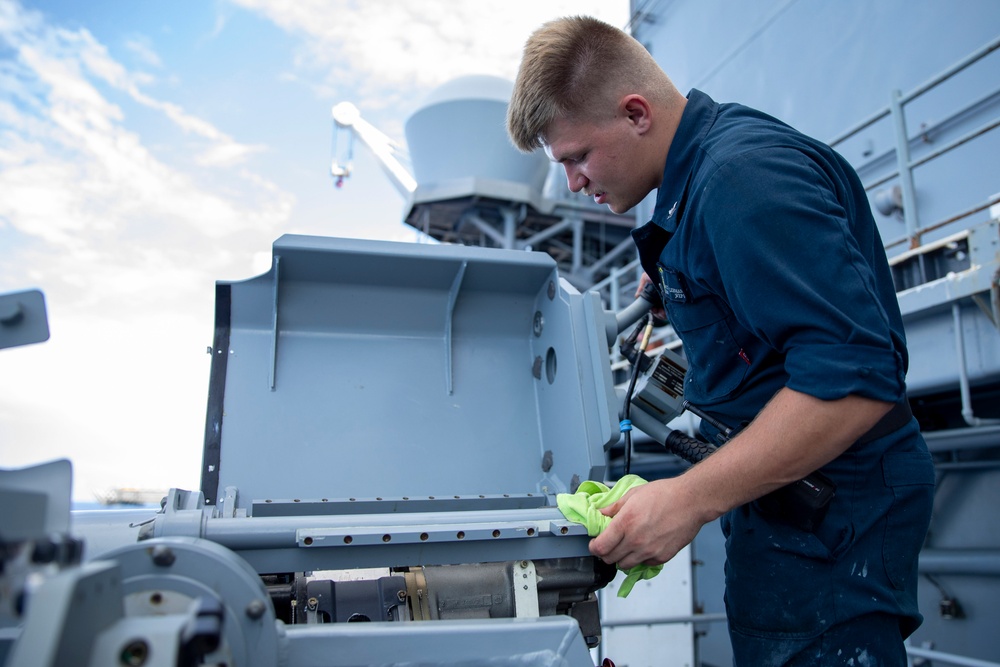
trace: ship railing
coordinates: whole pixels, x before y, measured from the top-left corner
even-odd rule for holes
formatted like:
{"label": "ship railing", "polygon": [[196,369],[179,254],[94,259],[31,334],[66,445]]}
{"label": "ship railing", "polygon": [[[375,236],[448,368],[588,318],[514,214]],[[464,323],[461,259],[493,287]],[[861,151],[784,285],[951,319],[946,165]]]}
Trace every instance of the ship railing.
{"label": "ship railing", "polygon": [[[828,144],[835,147],[886,117],[891,115],[896,143],[895,149],[897,169],[865,185],[865,189],[869,191],[898,177],[900,181],[902,213],[907,234],[884,244],[887,249],[907,243],[912,250],[921,244],[923,235],[941,228],[1000,203],[1000,196],[995,195],[956,214],[926,226],[920,227],[913,173],[915,169],[997,128],[1000,124],[1000,119],[995,119],[916,159],[911,158],[905,110],[906,105],[943,83],[1000,48],[1000,35],[990,42],[971,53],[948,68],[904,94],[897,90],[892,92],[889,104],[859,123],[836,136]],[[1000,93],[1000,89],[996,89],[969,107],[974,107],[988,102]],[[923,128],[922,132],[926,137],[934,128]],[[937,125],[945,124],[952,119],[947,119]]]}

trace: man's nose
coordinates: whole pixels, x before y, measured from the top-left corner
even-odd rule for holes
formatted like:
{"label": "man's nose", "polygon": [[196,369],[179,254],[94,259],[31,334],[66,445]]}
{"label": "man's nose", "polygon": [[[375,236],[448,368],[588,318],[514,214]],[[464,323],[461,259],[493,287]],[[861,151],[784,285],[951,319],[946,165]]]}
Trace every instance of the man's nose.
{"label": "man's nose", "polygon": [[575,193],[580,191],[585,188],[588,182],[587,178],[577,169],[573,166],[568,164],[565,167],[568,187],[570,191]]}

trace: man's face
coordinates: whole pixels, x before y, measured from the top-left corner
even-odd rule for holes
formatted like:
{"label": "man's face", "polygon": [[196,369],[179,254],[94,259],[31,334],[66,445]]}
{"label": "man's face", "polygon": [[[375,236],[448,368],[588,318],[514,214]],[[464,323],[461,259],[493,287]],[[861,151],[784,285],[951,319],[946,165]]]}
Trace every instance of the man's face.
{"label": "man's face", "polygon": [[617,116],[610,119],[598,121],[558,118],[546,129],[545,150],[550,159],[563,165],[566,173],[568,186],[573,193],[582,191],[599,204],[605,204],[615,213],[625,213],[641,201],[651,189],[644,186],[644,175],[636,161],[638,146],[634,125],[626,116]]}

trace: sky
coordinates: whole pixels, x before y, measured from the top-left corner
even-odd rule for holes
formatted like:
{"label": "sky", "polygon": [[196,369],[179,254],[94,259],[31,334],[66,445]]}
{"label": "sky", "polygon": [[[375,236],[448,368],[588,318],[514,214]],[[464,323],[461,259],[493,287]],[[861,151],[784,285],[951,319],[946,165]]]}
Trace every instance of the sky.
{"label": "sky", "polygon": [[621,27],[627,23],[628,0],[508,0],[498,3],[475,0],[75,0],[32,2],[0,0],[0,294],[39,288],[45,295],[51,339],[43,343],[0,350],[0,468],[13,469],[67,457],[74,466],[73,499],[84,502],[111,488],[198,489],[213,329],[215,280],[243,280],[268,270],[271,242],[286,233],[418,242],[416,231],[402,224],[404,201],[367,150],[355,149],[353,175],[338,189],[329,174],[334,134],[329,111],[337,102],[352,101],[368,121],[402,144],[405,120],[434,88],[464,74],[489,74],[513,79],[525,38],[544,21],[565,14],[591,14]]}

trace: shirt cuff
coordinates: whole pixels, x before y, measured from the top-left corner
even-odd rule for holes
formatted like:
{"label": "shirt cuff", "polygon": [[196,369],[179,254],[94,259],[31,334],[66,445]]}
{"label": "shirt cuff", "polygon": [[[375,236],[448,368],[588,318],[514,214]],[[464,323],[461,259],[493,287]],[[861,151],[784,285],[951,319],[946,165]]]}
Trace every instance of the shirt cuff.
{"label": "shirt cuff", "polygon": [[837,400],[851,394],[893,403],[901,400],[905,392],[905,376],[901,355],[893,350],[845,344],[798,346],[788,352],[785,361],[785,368],[789,375],[787,387],[822,400]]}

